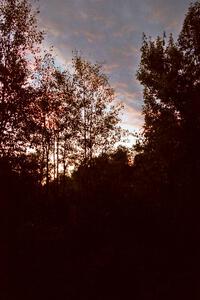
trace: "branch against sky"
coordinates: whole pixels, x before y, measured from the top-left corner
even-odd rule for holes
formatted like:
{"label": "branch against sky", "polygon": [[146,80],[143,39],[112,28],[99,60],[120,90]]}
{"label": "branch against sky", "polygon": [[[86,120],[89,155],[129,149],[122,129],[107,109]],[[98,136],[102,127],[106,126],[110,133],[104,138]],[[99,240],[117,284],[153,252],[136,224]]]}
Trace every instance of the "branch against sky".
{"label": "branch against sky", "polygon": [[80,50],[85,58],[94,61],[98,61],[104,64],[105,72],[109,75],[111,84],[115,89],[118,98],[124,102],[125,106],[125,113],[123,119],[123,126],[132,130],[141,128],[143,121],[141,114],[142,104],[142,88],[136,80],[135,75],[139,63],[140,55],[140,48],[143,31],[149,36],[154,37],[158,35],[162,35],[164,30],[168,34],[172,32],[175,36],[180,31],[186,10],[190,2],[189,0],[166,1],[162,0],[147,0],[143,1],[135,0],[131,1],[127,0],[111,0],[107,1],[103,0],[60,0],[56,1],[52,0],[47,1],[40,0],[40,25],[47,33],[46,45],[53,44],[57,53],[57,58],[60,63],[69,63],[74,49]]}

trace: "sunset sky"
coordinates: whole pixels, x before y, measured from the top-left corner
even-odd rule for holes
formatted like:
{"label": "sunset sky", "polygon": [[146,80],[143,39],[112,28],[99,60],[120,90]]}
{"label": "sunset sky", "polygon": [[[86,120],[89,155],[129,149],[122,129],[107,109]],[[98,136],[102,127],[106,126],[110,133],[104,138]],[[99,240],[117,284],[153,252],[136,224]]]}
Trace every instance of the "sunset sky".
{"label": "sunset sky", "polygon": [[140,59],[140,49],[143,31],[148,36],[156,37],[158,35],[162,35],[164,30],[168,35],[171,31],[176,36],[181,29],[185,14],[191,1],[185,0],[80,0],[40,0],[40,27],[46,31],[45,46],[53,45],[57,54],[57,59],[62,65],[70,62],[73,50],[81,51],[82,55],[91,61],[103,63],[105,73],[109,75],[110,81],[116,92],[116,97],[124,102],[125,107],[123,119],[123,126],[131,130],[142,128],[143,120],[141,113],[142,102],[142,88],[136,80],[135,75]]}

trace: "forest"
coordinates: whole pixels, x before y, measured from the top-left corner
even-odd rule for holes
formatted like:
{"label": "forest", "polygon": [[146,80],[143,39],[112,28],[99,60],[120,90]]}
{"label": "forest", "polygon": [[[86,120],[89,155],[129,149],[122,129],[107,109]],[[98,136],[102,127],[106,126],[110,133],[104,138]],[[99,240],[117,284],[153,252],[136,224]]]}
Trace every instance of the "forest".
{"label": "forest", "polygon": [[115,100],[115,92],[100,64],[89,61],[74,50],[70,66],[60,67],[57,63],[52,51],[43,49],[44,34],[38,27],[38,10],[27,0],[0,0],[0,217],[1,221],[0,260],[0,295],[2,300],[89,299],[103,300],[154,299],[200,299],[200,217],[199,188],[200,178],[200,98],[200,1],[190,4],[177,40],[164,34],[153,39],[143,35],[140,61],[136,77],[143,87],[143,110],[144,122],[143,129],[132,149],[122,145],[128,134],[121,126],[122,104]]}

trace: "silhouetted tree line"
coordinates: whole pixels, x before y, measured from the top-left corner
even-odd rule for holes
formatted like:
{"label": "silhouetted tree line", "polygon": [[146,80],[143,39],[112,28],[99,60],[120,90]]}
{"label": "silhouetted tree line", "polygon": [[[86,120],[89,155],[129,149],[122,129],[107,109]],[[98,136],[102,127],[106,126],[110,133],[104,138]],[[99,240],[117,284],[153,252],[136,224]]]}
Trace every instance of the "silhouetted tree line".
{"label": "silhouetted tree line", "polygon": [[200,145],[198,140],[200,132],[200,105],[199,101],[200,81],[200,6],[198,1],[190,5],[177,41],[165,35],[154,40],[144,35],[141,50],[141,61],[136,75],[144,88],[143,114],[145,119],[142,133],[132,150],[124,147],[113,148],[124,134],[119,125],[120,106],[114,104],[114,92],[102,70],[100,65],[91,63],[74,53],[71,69],[58,68],[51,52],[41,52],[43,33],[38,30],[35,13],[27,0],[1,0],[0,13],[0,183],[2,232],[1,236],[2,268],[4,274],[0,280],[2,299],[188,299],[199,299],[200,265],[199,255],[200,229],[199,215],[200,209],[199,201]]}

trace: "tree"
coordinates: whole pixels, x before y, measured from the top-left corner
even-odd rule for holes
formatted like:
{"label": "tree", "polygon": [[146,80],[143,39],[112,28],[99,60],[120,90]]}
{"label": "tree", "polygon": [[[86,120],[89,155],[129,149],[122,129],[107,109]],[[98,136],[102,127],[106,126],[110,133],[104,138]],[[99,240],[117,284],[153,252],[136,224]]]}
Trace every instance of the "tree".
{"label": "tree", "polygon": [[32,10],[31,4],[25,0],[1,0],[0,3],[0,155],[5,156],[16,155],[22,152],[26,152],[27,144],[31,130],[31,116],[30,112],[34,94],[32,88],[29,83],[31,74],[31,66],[34,61],[34,57],[38,46],[42,40],[42,32],[39,31],[37,27],[36,16],[38,12]]}
{"label": "tree", "polygon": [[141,152],[140,157],[136,157],[136,162],[141,164],[142,160],[146,162],[144,174],[151,177],[148,181],[150,186],[155,182],[157,187],[165,185],[165,191],[170,190],[179,198],[189,197],[194,194],[198,185],[197,180],[200,168],[199,151],[199,144],[197,141],[200,131],[200,121],[199,116],[200,110],[199,99],[200,83],[199,79],[200,71],[200,43],[199,39],[200,17],[200,4],[197,2],[190,6],[177,42],[175,43],[171,34],[167,43],[165,37],[159,37],[155,40],[147,39],[145,35],[143,39],[141,62],[137,73],[137,77],[144,87],[144,102],[143,113],[145,117],[143,140],[137,146]]}
{"label": "tree", "polygon": [[37,152],[40,163],[41,182],[46,182],[47,186],[53,169],[54,177],[55,179],[56,165],[55,159],[52,163],[51,154],[55,158],[56,152],[56,134],[58,125],[58,121],[61,103],[57,89],[54,73],[58,71],[55,65],[54,59],[51,53],[46,52],[43,58],[42,56],[37,60],[34,86],[35,94],[34,110],[32,111],[33,124],[35,128],[30,138],[33,151]]}
{"label": "tree", "polygon": [[54,163],[54,172],[57,182],[57,186],[59,180],[60,174],[64,181],[64,179],[67,174],[69,168],[76,165],[77,158],[76,147],[75,147],[78,129],[79,121],[79,106],[74,95],[76,88],[73,81],[73,77],[68,70],[62,71],[57,68],[53,74],[54,80],[51,93],[54,95],[54,116],[55,116],[53,124],[54,132],[53,131],[54,141],[54,147],[53,151]]}
{"label": "tree", "polygon": [[[76,165],[82,161],[88,166],[94,157],[110,150],[115,143],[120,140],[122,131],[118,124],[120,120],[119,115],[122,106],[114,104],[114,92],[109,84],[108,79],[102,71],[100,65],[90,63],[75,53],[72,61],[72,71],[62,70],[55,66],[54,58],[49,51],[43,54],[40,47],[43,37],[42,32],[38,30],[36,18],[38,11],[34,11],[28,0],[0,0],[0,125],[0,156],[12,158],[13,165],[20,169],[20,163],[26,165],[25,160],[26,156],[28,165],[31,157],[37,158],[40,169],[40,182],[48,184],[50,179],[58,180],[61,173],[65,176],[69,165]],[[26,155],[30,150],[34,155]]]}
{"label": "tree", "polygon": [[181,108],[182,119],[185,132],[186,144],[192,146],[187,150],[192,154],[193,152],[196,158],[199,152],[199,143],[195,142],[198,135],[200,131],[200,117],[199,119],[200,111],[199,93],[200,91],[200,40],[199,36],[200,22],[200,3],[197,1],[196,3],[192,4],[189,8],[188,12],[184,21],[183,27],[178,39],[179,50],[182,54],[182,62],[180,86]]}
{"label": "tree", "polygon": [[73,58],[73,65],[74,71],[73,78],[73,82],[75,89],[74,97],[75,97],[74,101],[78,103],[79,115],[79,120],[77,142],[77,150],[81,158],[86,164],[90,163],[95,156],[108,151],[112,148],[114,144],[120,140],[122,131],[118,124],[120,120],[119,116],[122,106],[114,103],[114,91],[111,87],[106,76],[101,69],[101,65],[88,62],[77,54],[75,54]]}

